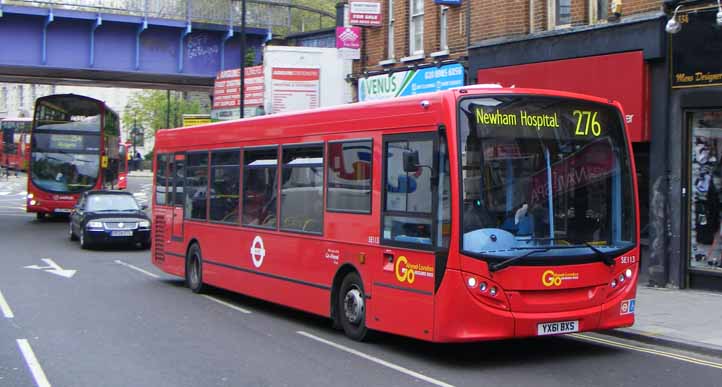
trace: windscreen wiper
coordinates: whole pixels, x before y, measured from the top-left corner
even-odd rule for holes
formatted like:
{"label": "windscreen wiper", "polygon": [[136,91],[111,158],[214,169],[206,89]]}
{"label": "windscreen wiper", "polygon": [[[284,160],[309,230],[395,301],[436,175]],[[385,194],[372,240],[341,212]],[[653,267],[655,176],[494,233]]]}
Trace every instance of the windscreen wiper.
{"label": "windscreen wiper", "polygon": [[546,252],[550,249],[546,248],[542,249],[536,249],[525,252],[525,253],[515,257],[513,257],[497,263],[489,265],[489,271],[494,272],[505,268],[509,266],[515,262],[523,259],[533,254],[542,252]]}
{"label": "windscreen wiper", "polygon": [[601,257],[604,263],[608,266],[614,265],[615,261],[615,256],[618,255],[616,251],[608,252],[604,252],[594,245],[588,242],[584,242],[584,245],[588,247],[592,250],[599,256]]}

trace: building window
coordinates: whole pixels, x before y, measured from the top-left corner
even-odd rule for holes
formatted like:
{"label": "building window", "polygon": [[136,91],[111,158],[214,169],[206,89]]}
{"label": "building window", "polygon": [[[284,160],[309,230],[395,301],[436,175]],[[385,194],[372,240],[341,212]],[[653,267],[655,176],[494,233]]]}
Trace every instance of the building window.
{"label": "building window", "polygon": [[207,200],[208,178],[208,152],[198,152],[196,153],[187,153],[187,164],[185,170],[185,184],[184,188],[185,194],[185,217],[190,219],[199,220],[206,220],[207,216]]}
{"label": "building window", "polygon": [[7,87],[5,86],[4,85],[0,91],[0,111],[7,111],[8,109],[8,102],[7,104],[8,94]]}
{"label": "building window", "polygon": [[324,179],[323,156],[323,144],[309,145],[287,147],[283,147],[283,161],[281,191],[281,230],[294,231],[322,234],[323,221],[323,183]]}
{"label": "building window", "polygon": [[240,180],[240,150],[233,150],[213,151],[211,157],[210,221],[238,224],[239,220],[239,214],[238,210],[239,206]]}
{"label": "building window", "polygon": [[259,149],[244,150],[243,192],[242,221],[243,225],[276,229],[276,195],[278,162],[277,157],[278,152],[276,147]]}
{"label": "building window", "polygon": [[590,24],[601,22],[606,22],[609,15],[609,0],[596,0],[589,2],[589,16]]}
{"label": "building window", "polygon": [[440,5],[440,16],[439,35],[440,33],[439,42],[439,50],[444,51],[448,50],[447,29],[448,31],[448,12],[449,6]]}
{"label": "building window", "polygon": [[328,144],[328,157],[327,210],[358,213],[371,213],[371,184],[372,162],[372,140],[363,141],[334,142]]}
{"label": "building window", "polygon": [[393,0],[388,0],[388,18],[387,49],[387,58],[392,59],[390,58],[395,58],[394,45],[394,14],[393,10],[394,2]]}
{"label": "building window", "polygon": [[423,54],[424,12],[424,4],[423,0],[410,0],[410,30],[409,55]]}
{"label": "building window", "polygon": [[572,21],[571,12],[571,0],[552,0],[548,2],[549,7],[548,11],[549,17],[549,29],[553,29],[558,27],[562,27],[571,25]]}

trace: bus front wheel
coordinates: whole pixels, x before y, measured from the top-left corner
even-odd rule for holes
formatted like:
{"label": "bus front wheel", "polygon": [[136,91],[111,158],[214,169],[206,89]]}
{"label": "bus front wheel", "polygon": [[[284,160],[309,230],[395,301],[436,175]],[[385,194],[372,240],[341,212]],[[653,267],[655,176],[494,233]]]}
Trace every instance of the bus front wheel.
{"label": "bus front wheel", "polygon": [[366,311],[365,302],[365,295],[360,277],[357,273],[353,272],[345,276],[341,285],[337,302],[337,308],[338,318],[346,335],[353,340],[362,341],[367,338],[368,330],[365,324]]}
{"label": "bus front wheel", "polygon": [[186,261],[186,285],[195,293],[200,293],[203,291],[202,272],[202,257],[200,248],[197,244],[193,244],[188,251]]}

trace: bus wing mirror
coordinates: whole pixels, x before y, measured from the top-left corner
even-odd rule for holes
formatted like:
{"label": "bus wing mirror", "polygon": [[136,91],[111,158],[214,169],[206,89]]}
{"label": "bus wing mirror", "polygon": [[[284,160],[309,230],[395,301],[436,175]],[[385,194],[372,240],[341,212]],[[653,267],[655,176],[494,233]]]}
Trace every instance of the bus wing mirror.
{"label": "bus wing mirror", "polygon": [[418,151],[404,151],[402,156],[403,158],[403,168],[404,172],[409,173],[418,171],[419,167],[420,167],[419,162],[419,155]]}

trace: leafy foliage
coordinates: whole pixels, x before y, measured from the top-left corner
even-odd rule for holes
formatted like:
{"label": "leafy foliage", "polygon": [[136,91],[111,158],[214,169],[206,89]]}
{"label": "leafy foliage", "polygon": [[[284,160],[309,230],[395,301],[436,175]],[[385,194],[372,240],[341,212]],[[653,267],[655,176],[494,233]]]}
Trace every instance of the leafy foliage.
{"label": "leafy foliage", "polygon": [[160,90],[144,90],[131,97],[124,110],[123,115],[123,120],[126,130],[130,131],[135,124],[143,128],[144,132],[146,138],[154,136],[155,132],[160,129],[178,127],[182,125],[182,114],[193,114],[204,113],[198,101],[188,100],[182,98],[181,93],[174,92],[170,92],[170,101],[168,101],[168,92]]}

